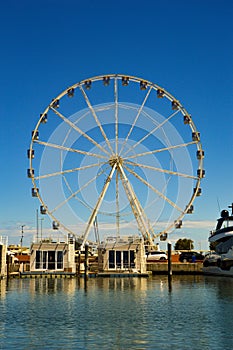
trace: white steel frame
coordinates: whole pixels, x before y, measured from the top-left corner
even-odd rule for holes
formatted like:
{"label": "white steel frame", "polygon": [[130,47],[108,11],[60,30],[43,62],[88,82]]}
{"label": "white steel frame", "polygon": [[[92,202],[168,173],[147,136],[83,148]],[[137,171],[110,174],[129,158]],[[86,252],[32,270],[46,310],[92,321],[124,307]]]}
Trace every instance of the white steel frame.
{"label": "white steel frame", "polygon": [[[191,207],[200,190],[200,184],[203,172],[203,162],[204,154],[197,130],[191,116],[179,101],[167,91],[159,86],[149,81],[132,76],[127,76],[119,74],[111,74],[93,77],[87,80],[86,79],[69,87],[56,97],[48,106],[40,116],[32,135],[29,152],[29,169],[31,176],[34,191],[39,199],[41,204],[47,211],[50,217],[69,232],[71,231],[56,217],[56,210],[64,205],[64,201],[55,208],[48,208],[38,190],[38,181],[43,178],[48,178],[54,176],[59,176],[73,172],[84,171],[89,168],[107,164],[111,168],[99,198],[96,198],[96,203],[94,208],[89,208],[91,211],[85,230],[81,237],[82,246],[88,241],[88,236],[100,208],[106,193],[115,173],[116,203],[116,223],[117,231],[116,233],[119,237],[120,231],[119,192],[119,182],[122,184],[129,202],[140,232],[147,244],[153,245],[154,239],[159,236],[170,230],[175,226],[173,221],[165,230],[155,233],[126,174],[126,171],[136,178],[170,205],[178,210],[181,214],[177,217],[177,221],[181,220]],[[170,116],[139,140],[132,147],[134,149],[153,133],[157,129],[162,127],[164,123],[172,119],[177,113],[181,113],[186,119],[191,132],[197,135],[196,139],[190,141],[182,144],[173,145],[140,153],[133,155],[127,155],[129,151],[125,149],[139,117],[152,91],[160,92],[164,98],[175,104],[175,110]],[[78,167],[44,175],[34,174],[33,163],[33,153],[35,145],[76,153],[95,158],[97,162],[88,166]],[[175,203],[144,179],[135,171],[130,168],[132,165],[137,168],[148,169],[180,177],[192,178],[195,182],[194,191],[190,199],[185,208],[179,208]],[[164,152],[179,148],[188,147],[195,144],[197,152],[201,155],[198,158],[198,167],[200,176],[196,176],[192,174],[185,174],[144,164],[139,161],[135,162],[135,159],[141,159],[148,154],[155,154],[160,152]],[[87,140],[101,152],[98,154],[71,147],[67,147],[61,144],[56,144],[37,139],[37,134],[49,111],[51,111],[59,118]],[[88,90],[85,89],[87,82],[93,84],[100,80],[104,81],[113,80],[114,88],[115,124],[115,145],[113,147],[108,137],[88,96]],[[84,131],[56,108],[56,102],[58,102],[71,91],[75,91],[76,89],[80,90],[85,101],[106,144],[105,148]],[[143,83],[146,87],[146,93],[138,111],[123,144],[119,150],[119,118],[118,114],[119,102],[119,82],[125,78],[130,85],[131,82],[139,84]],[[67,202],[89,185],[90,181],[66,198],[65,202]],[[91,181],[95,181],[102,171],[100,170],[98,173]]]}

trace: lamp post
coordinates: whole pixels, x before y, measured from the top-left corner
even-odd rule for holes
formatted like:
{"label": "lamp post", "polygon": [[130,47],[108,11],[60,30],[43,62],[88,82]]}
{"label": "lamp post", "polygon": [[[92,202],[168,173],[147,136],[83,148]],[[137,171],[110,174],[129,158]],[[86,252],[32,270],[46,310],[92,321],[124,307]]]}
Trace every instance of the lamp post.
{"label": "lamp post", "polygon": [[44,219],[45,218],[40,218],[41,223],[40,228],[41,240],[41,244],[42,242],[42,222]]}
{"label": "lamp post", "polygon": [[24,230],[22,229],[26,226],[25,225],[21,225],[21,239],[20,240],[21,252],[22,254],[22,246],[24,234],[23,236],[24,233]]}
{"label": "lamp post", "polygon": [[39,227],[38,229],[39,224],[38,213],[38,209],[36,209],[36,242],[37,244],[39,242],[38,237],[39,232],[38,234]]}

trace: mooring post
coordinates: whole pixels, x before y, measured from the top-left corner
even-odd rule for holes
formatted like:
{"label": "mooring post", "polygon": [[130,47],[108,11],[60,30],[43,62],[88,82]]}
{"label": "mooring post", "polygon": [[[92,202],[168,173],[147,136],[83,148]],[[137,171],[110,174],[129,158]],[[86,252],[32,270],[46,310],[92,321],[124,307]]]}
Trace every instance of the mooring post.
{"label": "mooring post", "polygon": [[6,258],[7,272],[7,279],[9,279],[10,273],[10,257],[8,253],[6,254]]}
{"label": "mooring post", "polygon": [[167,246],[168,250],[168,276],[171,276],[172,274],[172,270],[171,255],[171,243],[168,242]]}
{"label": "mooring post", "polygon": [[171,244],[169,241],[167,246],[168,250],[168,289],[170,293],[172,290],[172,265],[171,250]]}
{"label": "mooring post", "polygon": [[88,275],[88,252],[89,248],[88,250],[89,246],[87,242],[85,245],[85,260],[84,265],[85,269],[84,274],[85,279],[87,279]]}
{"label": "mooring post", "polygon": [[77,276],[80,277],[80,271],[81,257],[81,253],[79,250],[78,259],[78,265]]}

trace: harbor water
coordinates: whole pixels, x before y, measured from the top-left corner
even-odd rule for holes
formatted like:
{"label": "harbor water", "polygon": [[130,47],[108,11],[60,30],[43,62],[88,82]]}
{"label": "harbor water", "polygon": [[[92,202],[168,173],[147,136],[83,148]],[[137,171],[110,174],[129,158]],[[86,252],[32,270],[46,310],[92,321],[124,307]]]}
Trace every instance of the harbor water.
{"label": "harbor water", "polygon": [[229,278],[205,276],[172,276],[172,284],[168,283],[167,276],[154,276],[147,278],[91,278],[86,281],[82,278],[60,279],[35,278],[0,280],[0,349],[67,349],[114,349],[185,349],[212,349],[232,349],[233,343],[233,278]]}

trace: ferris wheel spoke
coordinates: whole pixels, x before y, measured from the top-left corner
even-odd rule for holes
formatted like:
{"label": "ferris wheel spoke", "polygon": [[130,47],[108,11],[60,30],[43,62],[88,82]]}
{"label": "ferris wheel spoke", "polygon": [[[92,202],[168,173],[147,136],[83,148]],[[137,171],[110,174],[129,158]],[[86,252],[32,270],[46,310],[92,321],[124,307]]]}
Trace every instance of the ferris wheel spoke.
{"label": "ferris wheel spoke", "polygon": [[165,119],[162,123],[158,124],[158,122],[156,122],[156,121],[149,113],[145,113],[145,115],[152,123],[153,124],[157,127],[151,131],[153,132],[160,128],[165,124],[172,118],[177,114],[181,112],[180,110],[177,110],[171,114],[167,117]]}
{"label": "ferris wheel spoke", "polygon": [[[121,148],[120,154],[122,154],[122,152],[135,126],[145,104],[149,96],[152,89],[152,86],[151,86],[146,95],[139,109],[138,108],[138,112],[135,118],[133,123],[132,123],[131,127]],[[129,152],[124,153],[126,154]]]}
{"label": "ferris wheel spoke", "polygon": [[73,198],[79,193],[87,187],[93,182],[99,178],[106,170],[107,169],[102,169],[98,174],[88,181],[76,191],[74,192],[72,192],[72,194],[59,204],[52,210],[51,211],[52,214],[56,211],[63,206]]}
{"label": "ferris wheel spoke", "polygon": [[96,122],[97,126],[98,126],[105,141],[108,146],[108,147],[112,154],[114,154],[114,152],[111,145],[109,140],[105,132],[94,109],[87,95],[81,85],[80,88],[80,89],[89,108]]}
{"label": "ferris wheel spoke", "polygon": [[[76,200],[80,203],[90,211],[91,211],[94,209],[83,200],[76,195],[74,198]],[[72,195],[73,192],[66,178],[64,176],[64,180],[66,184],[66,185]]]}
{"label": "ferris wheel spoke", "polygon": [[191,175],[177,172],[165,169],[155,167],[148,165],[145,164],[132,162],[125,160],[124,163],[132,166],[136,166],[142,168],[144,168],[156,171],[163,173],[165,173],[182,177],[186,178],[190,178],[193,179],[198,180],[198,177]]}
{"label": "ferris wheel spoke", "polygon": [[[83,186],[81,189],[81,190],[88,186],[90,184],[94,181],[100,176],[104,173],[105,173],[108,168],[109,168],[109,164],[105,162],[103,163],[101,163],[107,165],[102,170],[97,173],[96,177],[95,177],[91,179],[85,184]],[[65,180],[66,185],[72,195],[73,192],[69,183],[66,178],[67,177],[63,177],[64,182]],[[74,198],[78,199],[80,198],[76,197]],[[82,169],[85,167],[80,168]]]}
{"label": "ferris wheel spoke", "polygon": [[98,154],[80,150],[67,147],[56,144],[51,143],[38,140],[34,140],[34,142],[44,146],[49,147],[66,151],[71,152],[77,153],[85,155],[90,156],[97,158],[108,159],[108,157]]}
{"label": "ferris wheel spoke", "polygon": [[72,122],[66,117],[57,110],[51,106],[50,105],[50,109],[57,115],[66,123],[69,125],[80,134],[88,140],[103,152],[108,155],[110,155],[111,154],[98,143],[92,138],[87,134],[80,129],[77,125]]}
{"label": "ferris wheel spoke", "polygon": [[173,113],[161,123],[154,128],[143,137],[130,148],[132,149],[129,149],[125,152],[123,156],[125,157],[128,153],[134,149],[144,141],[150,136],[154,134],[153,133],[159,129],[165,124],[178,113],[181,112],[178,110]]}
{"label": "ferris wheel spoke", "polygon": [[187,143],[171,146],[167,147],[150,151],[137,154],[130,156],[127,157],[127,159],[131,159],[144,156],[153,154],[158,153],[165,151],[171,151],[169,150],[180,148],[189,146],[195,144],[197,144],[197,141],[192,141]]}
{"label": "ferris wheel spoke", "polygon": [[153,186],[147,181],[144,179],[139,175],[131,169],[129,167],[125,166],[125,169],[130,173],[133,175],[144,184],[153,191],[160,197],[164,199],[167,202],[173,207],[179,211],[182,212],[184,211],[180,208],[172,201],[168,198],[162,193]]}
{"label": "ferris wheel spoke", "polygon": [[119,129],[118,120],[118,88],[118,80],[119,79],[115,78],[114,83],[114,93],[115,109],[115,153],[118,154],[118,127]]}
{"label": "ferris wheel spoke", "polygon": [[68,173],[72,173],[78,171],[86,170],[86,169],[98,166],[105,164],[107,163],[105,162],[99,162],[101,163],[97,163],[81,167],[73,168],[74,169],[69,169],[62,171],[52,173],[38,176],[33,178],[36,180],[38,180],[55,176],[58,176],[63,175]]}

